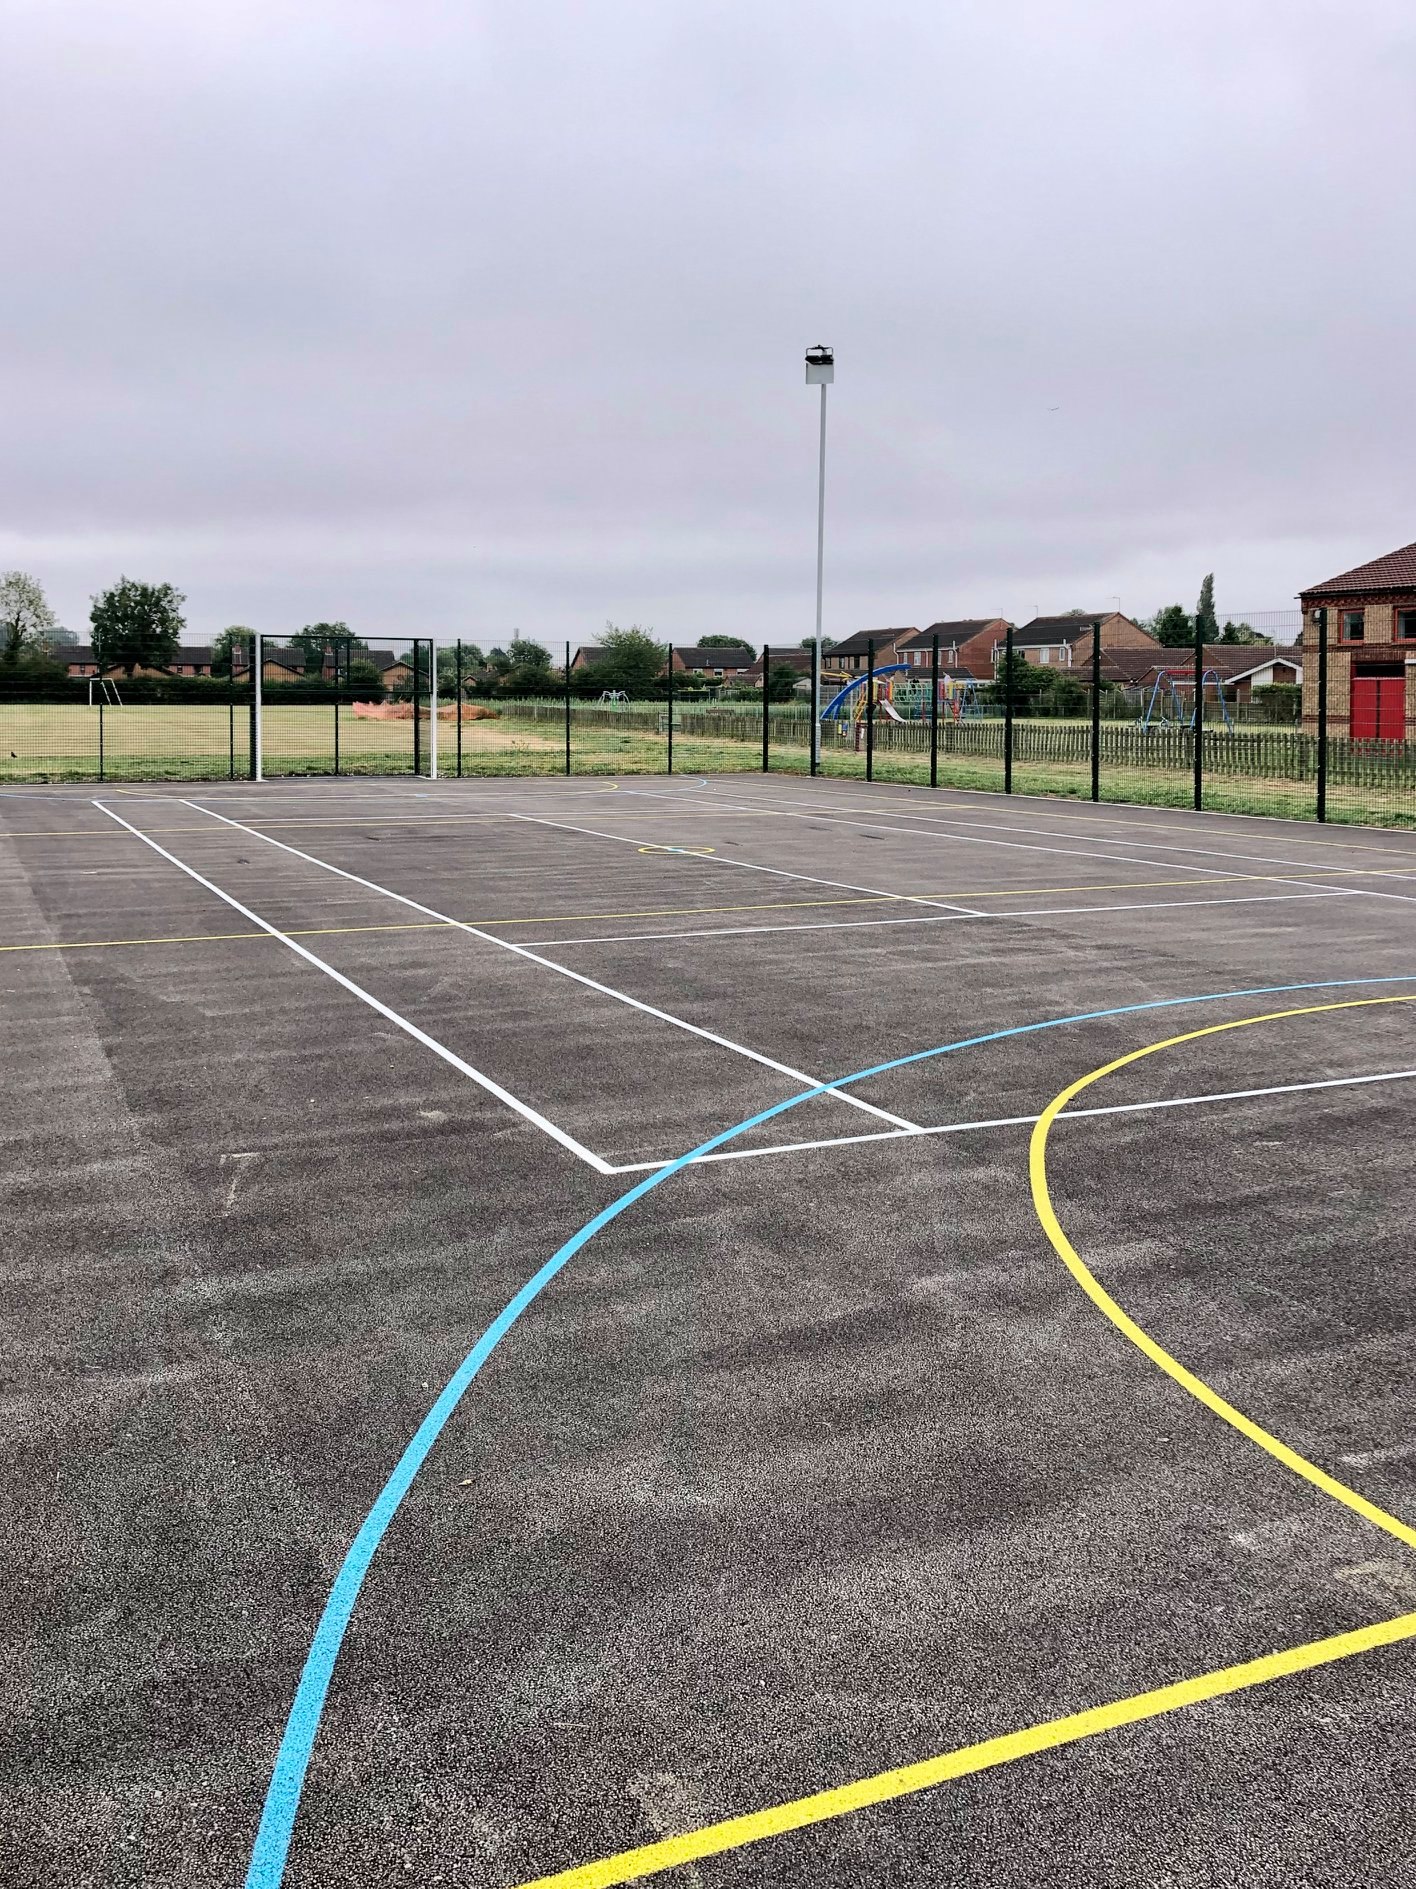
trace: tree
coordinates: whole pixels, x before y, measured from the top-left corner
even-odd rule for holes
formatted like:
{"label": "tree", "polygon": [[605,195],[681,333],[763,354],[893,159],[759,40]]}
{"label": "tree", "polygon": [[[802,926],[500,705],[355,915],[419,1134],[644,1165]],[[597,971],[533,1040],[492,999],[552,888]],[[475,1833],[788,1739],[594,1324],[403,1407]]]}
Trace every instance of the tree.
{"label": "tree", "polygon": [[1194,640],[1194,629],[1192,620],[1181,604],[1175,603],[1158,610],[1142,627],[1147,628],[1160,644],[1169,647],[1191,646]]}
{"label": "tree", "polygon": [[654,696],[657,684],[667,662],[667,650],[654,639],[651,629],[635,625],[622,629],[608,622],[599,660],[593,665],[601,689],[621,690],[631,698],[646,699]]}
{"label": "tree", "polygon": [[18,570],[0,573],[0,664],[13,667],[25,654],[42,655],[69,633],[63,631],[47,601],[40,580]]}
{"label": "tree", "polygon": [[148,584],[122,576],[110,589],[93,597],[91,613],[92,639],[95,661],[101,673],[121,668],[131,674],[136,667],[163,668],[176,657],[184,622],[181,607],[186,597],[170,583]]}
{"label": "tree", "polygon": [[[474,688],[477,672],[487,667],[487,659],[481,648],[474,643],[462,642],[460,647],[463,694],[467,695]],[[458,673],[457,650],[452,646],[440,645],[438,651],[438,676],[440,693],[451,693],[456,690]]]}
{"label": "tree", "polygon": [[1021,652],[1015,650],[1010,659],[1006,654],[999,660],[995,680],[995,699],[1000,702],[1005,701],[1010,685],[1014,703],[1019,705],[1046,686],[1047,675],[1039,666],[1031,664]]}
{"label": "tree", "polygon": [[1256,631],[1246,622],[1236,623],[1227,619],[1218,640],[1221,644],[1242,645],[1272,645],[1273,638]]}
{"label": "tree", "polygon": [[221,631],[213,647],[212,676],[229,676],[232,672],[234,654],[237,648],[245,652],[241,666],[248,670],[250,661],[249,653],[253,645],[254,631],[246,625],[232,625]]}
{"label": "tree", "polygon": [[1195,615],[1195,639],[1204,645],[1218,641],[1218,622],[1214,605],[1214,578],[1211,572],[1203,578]]}
{"label": "tree", "polygon": [[741,636],[719,633],[703,634],[698,641],[698,647],[742,648],[751,650],[755,647]]}
{"label": "tree", "polygon": [[516,635],[512,640],[505,654],[506,666],[500,677],[499,687],[515,695],[532,696],[549,693],[556,687],[555,674],[552,668],[549,652],[536,641]]}
{"label": "tree", "polygon": [[769,702],[779,703],[794,700],[798,673],[790,663],[773,663],[767,670],[765,685]]}
{"label": "tree", "polygon": [[310,624],[291,636],[290,643],[304,652],[306,679],[316,679],[322,675],[326,654],[337,642],[340,646],[341,664],[346,651],[365,651],[368,645],[361,639],[354,636],[345,622],[337,620]]}
{"label": "tree", "polygon": [[[824,636],[820,639],[823,653],[827,652],[835,647],[836,639]],[[809,636],[802,639],[799,647],[810,651],[815,645],[816,640],[814,636]]]}

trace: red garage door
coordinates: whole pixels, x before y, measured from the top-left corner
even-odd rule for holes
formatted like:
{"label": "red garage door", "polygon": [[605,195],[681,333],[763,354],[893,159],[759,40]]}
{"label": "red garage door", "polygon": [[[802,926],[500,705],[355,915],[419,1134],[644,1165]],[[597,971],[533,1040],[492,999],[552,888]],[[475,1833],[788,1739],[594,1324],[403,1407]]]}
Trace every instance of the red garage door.
{"label": "red garage door", "polygon": [[1402,674],[1390,675],[1355,675],[1351,685],[1351,737],[1355,739],[1401,741],[1405,739],[1405,680]]}

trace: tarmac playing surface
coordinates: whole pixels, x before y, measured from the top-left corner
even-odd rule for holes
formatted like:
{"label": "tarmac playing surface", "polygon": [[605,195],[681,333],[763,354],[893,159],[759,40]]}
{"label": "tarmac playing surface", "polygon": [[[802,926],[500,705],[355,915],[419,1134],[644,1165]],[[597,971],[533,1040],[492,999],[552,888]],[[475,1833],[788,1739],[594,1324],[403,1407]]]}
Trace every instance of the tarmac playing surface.
{"label": "tarmac playing surface", "polygon": [[[0,794],[0,1015],[5,1041],[3,1213],[0,1878],[29,1885],[596,1885],[642,1878],[670,1885],[1372,1885],[1412,1880],[1416,1475],[1409,1122],[1416,1099],[1416,840],[1405,834],[783,777],[710,780],[317,781]],[[518,1293],[525,1304],[455,1405],[439,1393]],[[1053,1123],[1036,1119],[1079,1078],[1172,1037],[1081,1090]],[[819,1095],[813,1088],[917,1053],[988,1036]],[[577,1245],[586,1223],[636,1187],[642,1193]],[[684,1165],[690,1150],[805,1095]]]}

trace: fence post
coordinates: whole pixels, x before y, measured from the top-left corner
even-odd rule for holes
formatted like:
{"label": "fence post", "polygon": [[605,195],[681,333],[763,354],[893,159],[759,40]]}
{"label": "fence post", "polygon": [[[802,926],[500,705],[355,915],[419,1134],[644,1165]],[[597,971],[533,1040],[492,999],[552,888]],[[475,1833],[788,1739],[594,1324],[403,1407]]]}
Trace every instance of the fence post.
{"label": "fence post", "polygon": [[563,673],[564,695],[564,773],[568,777],[572,772],[571,695],[571,652],[569,640],[565,646],[565,661]]}
{"label": "fence post", "polygon": [[429,738],[429,778],[435,781],[438,777],[439,749],[437,648],[436,637],[428,638],[428,688],[430,715]]}
{"label": "fence post", "polygon": [[813,720],[809,743],[809,773],[814,778],[820,771],[820,666],[821,648],[819,637],[811,644],[811,712]]}
{"label": "fence post", "polygon": [[1327,607],[1317,607],[1313,613],[1317,642],[1317,710],[1318,714],[1317,745],[1316,817],[1319,822],[1326,822],[1327,812],[1328,728],[1328,662]]}
{"label": "fence post", "polygon": [[932,636],[931,651],[930,764],[930,788],[938,788],[938,708],[939,686],[939,637],[937,632]]}
{"label": "fence post", "polygon": [[334,774],[339,777],[341,771],[340,758],[339,686],[339,639],[335,638],[332,643],[334,694]]}
{"label": "fence post", "polygon": [[414,637],[412,652],[412,691],[413,751],[413,772],[415,776],[421,775],[421,737],[419,717],[420,700],[419,689],[421,658],[421,640]]}
{"label": "fence post", "polygon": [[1004,692],[1004,794],[1011,794],[1013,790],[1013,688],[1014,626],[1009,622],[1005,632]]}
{"label": "fence post", "polygon": [[769,699],[767,682],[770,654],[770,645],[764,645],[762,661],[762,692],[763,696],[762,717],[762,772],[769,773],[770,742]]}
{"label": "fence post", "polygon": [[99,701],[98,736],[98,778],[101,783],[105,778],[105,733],[104,710],[104,691],[100,685]]}
{"label": "fence post", "polygon": [[667,698],[667,774],[673,775],[673,719],[674,705],[673,682],[673,646],[671,641],[667,648],[666,688]]}
{"label": "fence post", "polygon": [[870,783],[873,779],[874,721],[875,668],[875,641],[871,637],[867,642],[866,723],[866,751],[865,780]]}
{"label": "fence post", "polygon": [[1091,727],[1091,772],[1090,795],[1092,802],[1098,802],[1100,797],[1100,732],[1101,642],[1101,624],[1099,620],[1093,623]]}
{"label": "fence post", "polygon": [[229,779],[235,780],[234,717],[236,693],[235,688],[234,649],[229,656],[228,683],[228,745]]}
{"label": "fence post", "polygon": [[251,778],[259,783],[264,779],[263,678],[263,633],[253,631],[251,649],[252,663],[251,752]]}
{"label": "fence post", "polygon": [[463,719],[464,683],[462,648],[462,640],[459,636],[455,644],[454,668],[455,672],[456,734],[456,774],[459,780],[462,776]]}
{"label": "fence post", "polygon": [[1203,810],[1203,746],[1204,712],[1203,689],[1204,666],[1203,623],[1201,614],[1197,612],[1196,618],[1193,663],[1193,679],[1194,701],[1192,717],[1193,763],[1193,808],[1198,812]]}

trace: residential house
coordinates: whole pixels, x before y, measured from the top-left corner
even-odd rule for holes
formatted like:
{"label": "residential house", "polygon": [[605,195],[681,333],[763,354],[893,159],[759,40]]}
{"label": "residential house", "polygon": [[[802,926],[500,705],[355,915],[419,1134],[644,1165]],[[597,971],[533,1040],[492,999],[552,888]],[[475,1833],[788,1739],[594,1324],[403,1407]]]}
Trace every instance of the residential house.
{"label": "residential house", "polygon": [[964,661],[962,652],[966,645],[990,632],[1000,638],[1006,634],[1007,620],[996,616],[989,619],[941,620],[916,633],[902,645],[902,659],[919,668],[926,669],[930,666],[934,637],[939,638],[941,671],[960,666],[968,676],[974,673]]}
{"label": "residential house", "polygon": [[852,675],[867,671],[870,649],[873,644],[875,669],[906,660],[899,652],[920,633],[912,626],[905,628],[885,628],[857,632],[833,645],[824,655],[823,671],[849,679]]}
{"label": "residential house", "polygon": [[1416,739],[1416,543],[1412,543],[1301,591],[1304,662],[1303,716],[1305,729],[1317,730],[1319,713],[1316,651],[1319,637],[1319,610],[1327,611],[1327,730],[1359,739],[1402,741]]}
{"label": "residential house", "polygon": [[674,646],[670,649],[674,674],[701,674],[716,683],[725,684],[751,683],[760,671],[760,653],[741,646],[727,645],[706,645],[686,648]]}
{"label": "residential house", "polygon": [[[212,672],[213,650],[211,646],[180,646],[174,659],[164,667],[138,665],[132,673],[138,676],[210,676]],[[99,670],[91,644],[80,643],[58,647],[55,652],[57,659],[65,663],[68,675],[80,678],[98,676]]]}
{"label": "residential house", "polygon": [[[1070,669],[1090,664],[1093,624],[1100,622],[1102,649],[1137,648],[1153,650],[1159,646],[1151,634],[1122,613],[1114,611],[1037,617],[1013,631],[1014,651],[1038,666]],[[1006,626],[991,622],[961,644],[958,660],[978,679],[992,679],[1006,648]]]}

